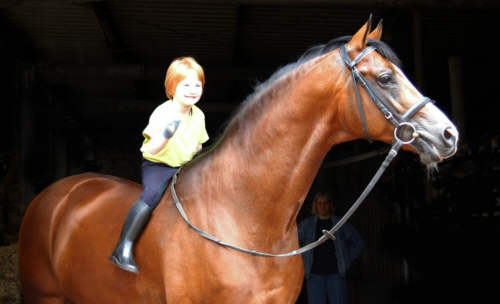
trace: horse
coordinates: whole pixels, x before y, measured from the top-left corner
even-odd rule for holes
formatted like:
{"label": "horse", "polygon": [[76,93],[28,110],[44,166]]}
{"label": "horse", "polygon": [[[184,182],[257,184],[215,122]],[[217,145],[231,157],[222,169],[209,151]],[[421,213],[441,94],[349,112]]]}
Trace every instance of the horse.
{"label": "horse", "polygon": [[[367,138],[392,144],[397,128],[370,97],[370,93],[355,82],[341,48],[373,90],[400,114],[411,112],[412,136],[420,140],[402,148],[420,155],[421,162],[431,168],[441,161],[453,155],[457,150],[458,132],[455,126],[435,104],[427,102],[396,64],[397,56],[381,39],[382,23],[372,29],[371,17],[353,36],[343,36],[321,46],[313,47],[296,61],[279,69],[266,81],[257,86],[231,118],[218,140],[181,170],[174,189],[192,224],[234,246],[278,254],[298,249],[297,216],[325,156],[332,147],[343,142]],[[19,239],[19,264],[23,295],[26,302],[39,304],[88,303],[296,303],[303,281],[303,265],[300,255],[281,257],[264,257],[245,253],[206,240],[182,220],[167,190],[136,245],[135,256],[141,272],[137,275],[121,270],[108,261],[128,209],[141,193],[141,185],[122,178],[92,173],[84,173],[61,179],[43,190],[31,203],[24,216]]]}

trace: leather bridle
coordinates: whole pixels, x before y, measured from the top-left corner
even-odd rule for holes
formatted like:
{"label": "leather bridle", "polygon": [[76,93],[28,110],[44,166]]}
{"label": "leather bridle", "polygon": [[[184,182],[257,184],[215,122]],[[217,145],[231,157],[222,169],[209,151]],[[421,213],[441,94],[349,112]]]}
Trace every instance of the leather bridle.
{"label": "leather bridle", "polygon": [[434,103],[434,101],[426,97],[421,101],[415,104],[402,115],[396,112],[394,108],[371,87],[367,81],[355,66],[367,55],[376,49],[369,46],[359,53],[354,60],[351,60],[346,51],[345,45],[340,47],[340,54],[345,64],[351,72],[352,76],[352,82],[359,111],[365,134],[368,140],[371,141],[368,130],[360,96],[357,86],[358,82],[365,90],[372,101],[382,113],[386,119],[395,125],[394,135],[394,139],[390,150],[379,168],[359,197],[339,221],[329,230],[323,230],[323,235],[315,241],[305,246],[287,253],[275,254],[246,249],[226,243],[193,225],[189,220],[175,191],[175,186],[180,169],[174,174],[171,185],[171,194],[175,204],[181,216],[189,227],[193,229],[203,237],[218,244],[238,251],[256,256],[271,257],[288,257],[297,255],[313,249],[329,239],[335,240],[335,234],[353,214],[361,204],[373,188],[385,170],[403,145],[412,145],[419,135],[415,127],[409,120],[429,102]]}
{"label": "leather bridle", "polygon": [[[340,46],[340,55],[345,64],[351,72],[352,78],[352,83],[364,131],[367,138],[371,143],[372,140],[369,134],[357,84],[359,82],[368,94],[372,101],[382,113],[386,119],[390,121],[395,127],[394,137],[396,141],[399,140],[403,144],[411,144],[418,135],[414,126],[408,122],[415,114],[429,102],[433,103],[435,102],[426,96],[421,102],[415,104],[402,115],[401,115],[383,98],[373,89],[364,77],[355,66],[366,56],[376,49],[370,46],[361,51],[352,61],[347,54],[345,45]],[[405,132],[401,132],[403,128],[410,128],[411,138],[404,139],[399,136]]]}

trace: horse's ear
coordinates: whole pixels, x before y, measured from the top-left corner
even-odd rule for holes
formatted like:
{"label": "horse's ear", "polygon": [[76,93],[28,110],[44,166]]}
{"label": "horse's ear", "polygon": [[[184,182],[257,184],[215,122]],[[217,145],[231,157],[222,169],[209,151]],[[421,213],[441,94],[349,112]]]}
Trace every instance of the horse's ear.
{"label": "horse's ear", "polygon": [[378,23],[376,27],[368,36],[369,39],[376,40],[380,40],[382,35],[382,31],[383,27],[382,22],[383,20],[381,19]]}
{"label": "horse's ear", "polygon": [[349,49],[359,50],[359,51],[365,48],[367,43],[368,38],[368,34],[370,33],[372,21],[372,14],[370,14],[370,16],[368,20],[353,36],[348,44]]}

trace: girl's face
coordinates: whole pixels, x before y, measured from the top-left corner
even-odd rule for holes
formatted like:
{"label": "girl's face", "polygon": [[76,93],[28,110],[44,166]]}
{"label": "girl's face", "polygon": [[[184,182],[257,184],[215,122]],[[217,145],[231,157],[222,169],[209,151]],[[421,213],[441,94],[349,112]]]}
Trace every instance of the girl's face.
{"label": "girl's face", "polygon": [[197,103],[200,99],[203,91],[202,84],[197,75],[195,71],[193,71],[188,73],[188,74],[183,80],[179,82],[176,88],[174,96],[174,100],[186,106],[191,106]]}

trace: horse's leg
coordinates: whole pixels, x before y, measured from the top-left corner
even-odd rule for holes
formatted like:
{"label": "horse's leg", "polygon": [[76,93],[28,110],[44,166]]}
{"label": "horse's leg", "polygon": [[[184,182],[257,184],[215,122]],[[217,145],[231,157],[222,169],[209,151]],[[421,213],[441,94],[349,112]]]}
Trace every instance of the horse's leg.
{"label": "horse's leg", "polygon": [[[26,304],[65,304],[65,298],[62,293],[61,288],[57,280],[54,276],[47,261],[48,259],[44,255],[40,255],[38,251],[20,250],[20,262],[19,266],[22,289],[23,302]],[[37,243],[32,242],[34,248]],[[38,243],[38,248],[42,247]],[[20,246],[20,248],[24,248],[26,246]]]}

